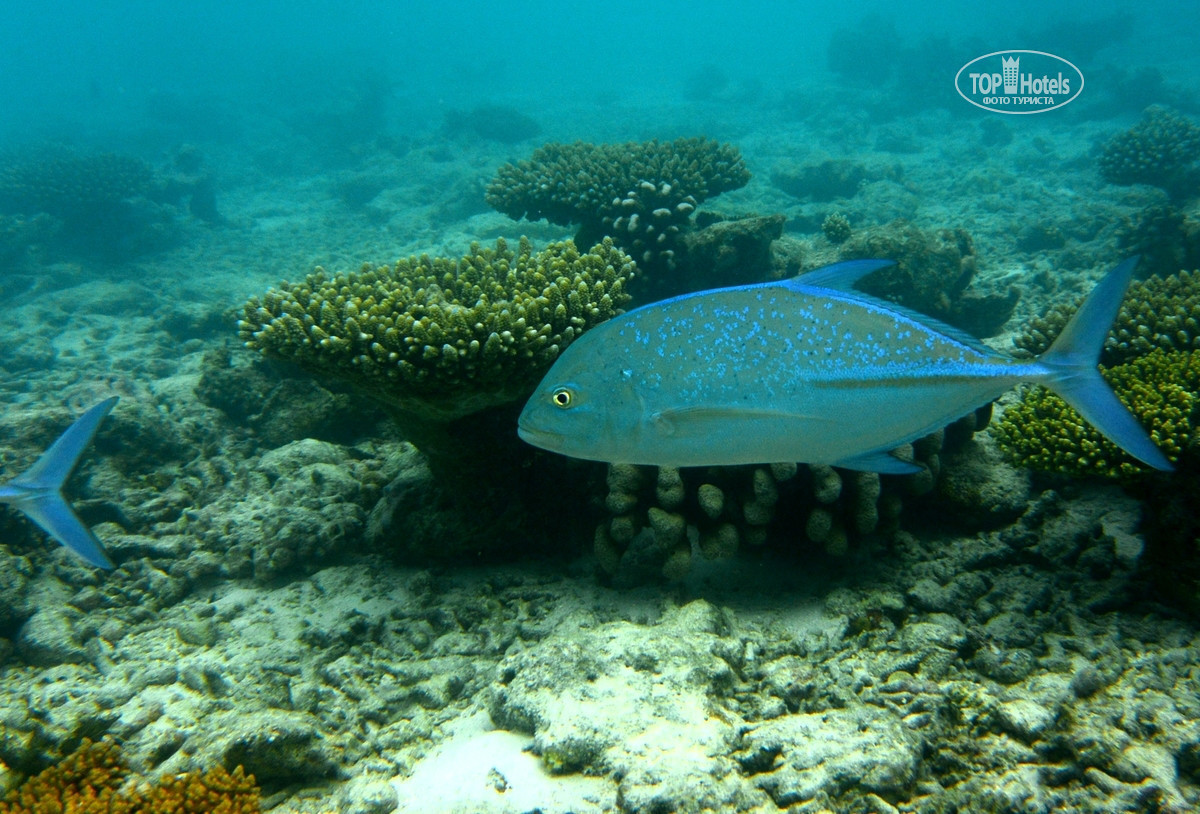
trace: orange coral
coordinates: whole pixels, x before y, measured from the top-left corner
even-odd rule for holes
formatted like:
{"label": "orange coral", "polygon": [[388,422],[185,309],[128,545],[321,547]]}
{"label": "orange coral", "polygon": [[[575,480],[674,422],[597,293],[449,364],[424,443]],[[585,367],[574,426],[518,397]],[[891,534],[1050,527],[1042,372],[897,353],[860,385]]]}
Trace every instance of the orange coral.
{"label": "orange coral", "polygon": [[261,795],[252,775],[247,775],[240,766],[231,774],[221,767],[162,778],[157,783],[122,789],[130,773],[121,759],[119,748],[110,740],[94,743],[85,739],[76,752],[27,780],[0,803],[0,814],[259,814]]}

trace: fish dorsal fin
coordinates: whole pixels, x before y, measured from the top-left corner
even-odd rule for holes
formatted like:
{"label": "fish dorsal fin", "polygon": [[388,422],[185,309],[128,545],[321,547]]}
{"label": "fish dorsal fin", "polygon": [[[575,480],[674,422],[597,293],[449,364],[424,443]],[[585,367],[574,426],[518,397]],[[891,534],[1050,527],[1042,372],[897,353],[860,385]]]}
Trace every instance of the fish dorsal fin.
{"label": "fish dorsal fin", "polygon": [[840,262],[819,268],[789,279],[783,283],[786,287],[822,288],[851,293],[861,293],[854,290],[853,285],[862,278],[878,270],[896,264],[893,260],[865,259]]}
{"label": "fish dorsal fin", "polygon": [[1000,354],[966,331],[899,304],[882,299],[853,288],[854,283],[873,272],[894,264],[891,260],[855,260],[833,264],[789,279],[777,284],[799,293],[817,293],[822,290],[836,292],[840,298],[887,311],[933,330],[985,356],[993,357]]}

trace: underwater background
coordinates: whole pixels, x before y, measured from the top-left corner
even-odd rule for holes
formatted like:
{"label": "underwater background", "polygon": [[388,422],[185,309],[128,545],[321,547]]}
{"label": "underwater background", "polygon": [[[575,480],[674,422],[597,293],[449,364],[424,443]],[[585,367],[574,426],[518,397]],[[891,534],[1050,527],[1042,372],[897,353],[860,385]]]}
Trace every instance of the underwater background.
{"label": "underwater background", "polygon": [[[94,569],[13,510],[0,511],[0,811],[559,812],[1186,812],[1200,808],[1200,56],[1200,9],[1172,2],[947,4],[635,3],[9,3],[0,15],[0,478],[16,478],[89,406],[120,397],[64,491],[117,568]],[[779,279],[849,258],[897,260],[861,287],[1022,356],[1042,352],[1101,275],[1134,254],[1142,259],[1100,361],[1106,376],[1177,468],[1155,473],[1118,452],[1046,391],[1022,387],[905,450],[923,472],[888,476],[792,462],[688,469],[604,465],[536,451],[516,438],[516,415],[561,348],[616,312],[686,291]],[[1086,83],[1069,105],[1031,115],[1004,115],[967,103],[954,78],[971,59],[1009,49],[1053,53],[1079,70]]]}

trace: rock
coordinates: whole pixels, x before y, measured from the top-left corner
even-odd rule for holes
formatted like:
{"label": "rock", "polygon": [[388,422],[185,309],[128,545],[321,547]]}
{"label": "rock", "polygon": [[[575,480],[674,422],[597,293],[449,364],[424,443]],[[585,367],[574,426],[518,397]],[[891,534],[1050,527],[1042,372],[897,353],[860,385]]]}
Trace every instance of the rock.
{"label": "rock", "polygon": [[1093,695],[1108,685],[1108,681],[1102,672],[1089,664],[1078,669],[1072,677],[1070,687],[1075,696],[1082,699]]}
{"label": "rock", "polygon": [[399,802],[398,792],[387,780],[363,778],[345,784],[338,792],[338,810],[347,814],[389,814],[397,809]]}
{"label": "rock", "polygon": [[1000,704],[997,710],[997,721],[1002,731],[1028,743],[1038,740],[1054,723],[1056,718],[1054,711],[1030,699],[1014,699]]}
{"label": "rock", "polygon": [[16,642],[17,654],[30,664],[41,668],[67,663],[82,663],[88,660],[84,647],[76,640],[72,616],[63,607],[48,607],[37,611],[21,626]]}
{"label": "rock", "polygon": [[1025,679],[1032,671],[1036,661],[1031,653],[1024,649],[1003,650],[988,646],[980,649],[971,661],[971,665],[982,674],[1002,684],[1010,685]]}
{"label": "rock", "polygon": [[850,792],[856,795],[867,792],[894,799],[914,785],[921,758],[921,740],[908,730],[893,713],[864,706],[852,709],[833,709],[820,713],[788,715],[765,722],[747,733],[743,750],[738,755],[739,762],[755,784],[766,791],[777,806],[784,808],[816,799],[823,794],[834,796]]}
{"label": "rock", "polygon": [[1005,461],[988,436],[978,436],[953,450],[943,452],[941,458],[943,467],[935,486],[938,497],[938,506],[944,515],[973,530],[985,530],[997,528],[1012,522],[1029,507],[1031,490],[1031,471],[1024,468],[1018,469]]}
{"label": "rock", "polygon": [[533,734],[533,749],[552,773],[613,774],[621,778],[621,796],[631,810],[681,810],[686,807],[736,811],[766,801],[761,793],[738,780],[735,764],[727,757],[738,737],[736,716],[712,713],[731,694],[737,679],[733,668],[741,659],[741,649],[730,650],[725,615],[707,602],[699,601],[667,611],[659,623],[649,626],[617,621],[579,630],[562,630],[502,661],[490,705],[491,720],[499,727]]}
{"label": "rock", "polygon": [[338,765],[337,752],[321,738],[317,720],[308,714],[270,710],[252,713],[229,713],[223,725],[212,730],[220,733],[217,749],[220,762],[229,771],[240,765],[262,785],[283,785],[291,783],[311,783],[317,779],[334,775]]}
{"label": "rock", "polygon": [[32,569],[28,558],[13,555],[5,548],[0,548],[0,629],[7,629],[30,616],[33,610],[28,601],[28,587]]}
{"label": "rock", "polygon": [[931,614],[927,620],[905,624],[901,631],[901,641],[904,646],[914,649],[921,649],[931,647],[938,647],[955,650],[965,645],[967,638],[965,628],[961,621],[945,614]]}

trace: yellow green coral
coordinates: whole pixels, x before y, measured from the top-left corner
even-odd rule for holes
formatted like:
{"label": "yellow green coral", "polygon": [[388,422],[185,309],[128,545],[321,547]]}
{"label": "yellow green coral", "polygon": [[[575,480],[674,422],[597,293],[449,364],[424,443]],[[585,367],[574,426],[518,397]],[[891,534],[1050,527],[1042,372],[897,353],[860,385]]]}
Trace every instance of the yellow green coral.
{"label": "yellow green coral", "polygon": [[[1097,431],[1061,399],[1045,388],[1037,387],[1028,390],[1017,404],[1006,409],[993,428],[999,447],[1008,459],[1018,465],[1061,474],[1130,478],[1143,474],[1147,470]],[[1158,348],[1149,353],[1102,372],[1121,400],[1137,417],[1169,459],[1174,462],[1197,444],[1197,428],[1193,420],[1200,400],[1200,352],[1171,352]]]}
{"label": "yellow green coral", "polygon": [[571,241],[553,244],[537,254],[524,237],[514,253],[502,238],[492,250],[475,244],[461,260],[412,256],[393,265],[331,275],[319,268],[298,285],[285,284],[247,302],[238,329],[247,346],[314,371],[340,377],[408,413],[429,420],[447,421],[525,397],[564,347],[585,330],[616,315],[628,300],[626,286],[636,267],[609,239],[581,254]]}
{"label": "yellow green coral", "polygon": [[[1132,283],[1105,344],[1101,362],[1106,365],[1114,365],[1147,353],[1154,348],[1182,351],[1200,349],[1200,271],[1182,271],[1167,277],[1155,277]],[[1078,307],[1077,304],[1054,306],[1043,316],[1032,320],[1025,332],[1013,341],[1018,348],[1035,355],[1045,351]]]}
{"label": "yellow green coral", "polygon": [[0,814],[257,814],[260,810],[260,793],[252,775],[247,777],[240,766],[231,774],[219,766],[204,772],[194,771],[179,775],[165,776],[154,784],[129,783],[130,773],[121,758],[119,748],[111,741],[92,742],[85,739],[77,751],[25,781],[0,802]]}

